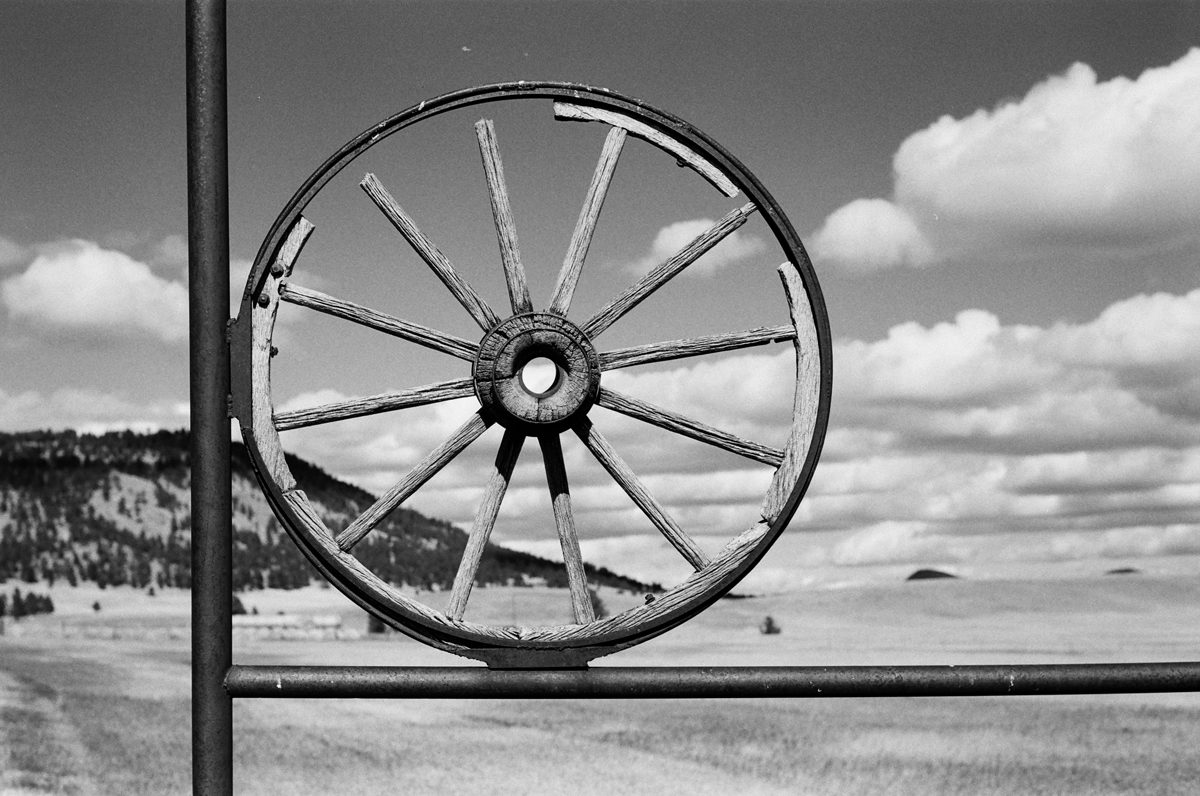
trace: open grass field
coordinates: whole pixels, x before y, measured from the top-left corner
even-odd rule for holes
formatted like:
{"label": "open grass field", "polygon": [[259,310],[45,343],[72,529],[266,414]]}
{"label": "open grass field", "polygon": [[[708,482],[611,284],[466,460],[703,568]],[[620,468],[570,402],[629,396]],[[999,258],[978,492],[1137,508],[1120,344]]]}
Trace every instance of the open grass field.
{"label": "open grass field", "polygon": [[[610,794],[905,793],[1023,794],[1194,793],[1200,770],[1200,694],[975,699],[579,701],[305,701],[239,700],[235,705],[235,781],[238,794],[506,792]],[[1200,623],[1200,578],[1144,574],[1037,581],[942,580],[796,592],[767,598],[725,600],[678,630],[596,665],[756,665],[1063,662],[1195,659]],[[170,794],[190,791],[189,680],[185,595],[168,593],[154,598],[108,590],[102,612],[91,611],[92,594],[55,592],[58,614],[24,621],[0,640],[0,794]],[[343,641],[236,639],[236,662],[458,665],[456,659],[394,635]],[[265,614],[281,610],[344,613],[347,627],[365,628],[363,616],[328,589],[258,594],[243,598]],[[482,595],[473,609],[497,617],[535,607],[554,615],[566,598],[553,590],[497,589]],[[756,625],[768,613],[783,627],[780,635],[761,636]]]}

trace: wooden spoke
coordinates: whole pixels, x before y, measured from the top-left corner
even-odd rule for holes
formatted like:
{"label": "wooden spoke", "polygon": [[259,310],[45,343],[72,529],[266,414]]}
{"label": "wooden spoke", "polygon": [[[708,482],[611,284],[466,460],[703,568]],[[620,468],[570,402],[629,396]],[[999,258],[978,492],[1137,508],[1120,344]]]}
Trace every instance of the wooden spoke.
{"label": "wooden spoke", "polygon": [[500,319],[491,308],[453,267],[443,253],[420,232],[412,218],[407,214],[373,174],[367,174],[361,183],[361,187],[376,205],[427,264],[485,332],[499,324]]}
{"label": "wooden spoke", "polygon": [[415,466],[394,486],[337,536],[337,544],[342,551],[348,551],[378,524],[385,517],[394,510],[484,432],[492,422],[477,411],[440,446],[430,453]]}
{"label": "wooden spoke", "polygon": [[645,488],[635,474],[588,419],[584,418],[573,427],[574,431],[610,475],[663,535],[689,563],[697,572],[708,564],[708,558]]}
{"label": "wooden spoke", "polygon": [[600,370],[610,370],[633,366],[740,349],[770,343],[787,341],[795,339],[794,326],[781,325],[774,327],[761,327],[743,331],[688,339],[661,342],[619,349],[599,354]]}
{"label": "wooden spoke", "polygon": [[465,549],[453,585],[447,613],[452,619],[461,620],[463,616],[481,558],[495,524],[498,512],[524,441],[524,435],[508,428],[505,432],[496,457],[494,469],[485,488],[485,493],[477,509]]}
{"label": "wooden spoke", "polygon": [[687,417],[602,387],[596,403],[601,406],[659,427],[717,447],[727,451],[777,468],[783,462],[783,451],[738,437]]}
{"label": "wooden spoke", "polygon": [[625,129],[613,127],[608,133],[579,217],[553,292],[549,310],[560,315],[567,314],[595,228],[620,153],[626,137]]}
{"label": "wooden spoke", "polygon": [[598,121],[622,129],[667,151],[676,157],[680,165],[685,165],[696,171],[727,196],[732,197],[739,193],[738,188],[717,168],[696,152],[645,123],[625,115],[607,109],[570,103],[556,102],[554,106],[555,117],[561,120]]}
{"label": "wooden spoke", "polygon": [[462,359],[473,362],[478,352],[478,345],[465,339],[370,309],[352,302],[336,298],[317,291],[290,284],[280,286],[280,300],[354,322],[359,324]]}
{"label": "wooden spoke", "polygon": [[474,381],[469,379],[450,380],[405,390],[386,393],[374,396],[354,398],[303,409],[275,413],[274,422],[277,430],[282,431],[364,416],[406,408],[410,408],[472,395],[474,391]]}
{"label": "wooden spoke", "polygon": [[525,273],[520,257],[516,230],[504,177],[504,173],[493,122],[489,120],[479,120],[475,127],[490,197],[493,216],[497,232],[501,258],[512,309],[515,314],[532,312],[533,308]]}
{"label": "wooden spoke", "polygon": [[582,327],[585,334],[592,338],[596,337],[638,304],[716,245],[731,233],[742,226],[756,209],[755,205],[749,203],[732,211],[665,262],[657,266],[600,310]]}
{"label": "wooden spoke", "polygon": [[588,591],[586,574],[574,522],[567,476],[559,437],[556,433],[539,437],[556,525],[568,578],[568,583],[575,620],[579,624],[586,624],[596,619]]}

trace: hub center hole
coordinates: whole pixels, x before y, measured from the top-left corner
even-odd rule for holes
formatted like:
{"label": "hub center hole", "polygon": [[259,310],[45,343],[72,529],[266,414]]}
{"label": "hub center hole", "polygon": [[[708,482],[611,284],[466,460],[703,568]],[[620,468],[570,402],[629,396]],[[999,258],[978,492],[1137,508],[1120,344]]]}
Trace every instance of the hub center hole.
{"label": "hub center hole", "polygon": [[537,356],[532,359],[521,368],[519,376],[522,386],[535,396],[543,396],[551,392],[556,387],[559,380],[559,369],[555,362],[545,356]]}

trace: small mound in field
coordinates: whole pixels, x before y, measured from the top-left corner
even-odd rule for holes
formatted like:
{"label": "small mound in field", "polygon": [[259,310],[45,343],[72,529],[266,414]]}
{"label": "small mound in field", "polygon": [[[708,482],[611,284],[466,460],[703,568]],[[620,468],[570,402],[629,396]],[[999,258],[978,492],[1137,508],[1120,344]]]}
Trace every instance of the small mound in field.
{"label": "small mound in field", "polygon": [[958,576],[937,569],[923,568],[914,572],[907,577],[905,581],[935,579],[957,579]]}
{"label": "small mound in field", "polygon": [[1137,568],[1131,567],[1120,567],[1118,568],[1111,569],[1105,572],[1106,575],[1117,575],[1138,574],[1141,572]]}

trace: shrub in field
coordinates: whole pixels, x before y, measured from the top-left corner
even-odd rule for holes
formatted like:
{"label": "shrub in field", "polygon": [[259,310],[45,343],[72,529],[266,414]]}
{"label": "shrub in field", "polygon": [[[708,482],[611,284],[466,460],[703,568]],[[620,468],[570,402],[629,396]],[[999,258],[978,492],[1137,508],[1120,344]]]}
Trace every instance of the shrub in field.
{"label": "shrub in field", "polygon": [[781,628],[775,621],[772,616],[768,615],[760,622],[759,629],[762,634],[772,635],[781,633]]}

